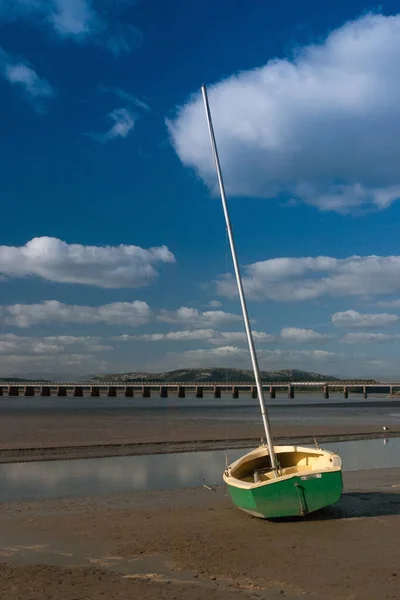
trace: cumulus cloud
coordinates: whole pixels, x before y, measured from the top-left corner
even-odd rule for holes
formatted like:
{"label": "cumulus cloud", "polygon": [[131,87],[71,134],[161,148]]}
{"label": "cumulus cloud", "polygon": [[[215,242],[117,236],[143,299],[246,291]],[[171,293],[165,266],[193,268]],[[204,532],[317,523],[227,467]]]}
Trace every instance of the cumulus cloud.
{"label": "cumulus cloud", "polygon": [[46,237],[38,237],[31,240],[21,247],[5,246],[0,246],[0,274],[10,277],[16,277],[37,276],[54,282],[84,284],[105,288],[129,288],[140,287],[150,284],[158,275],[153,265],[160,263],[173,263],[176,259],[166,246],[154,247],[147,250],[140,247],[131,245],[107,246],[86,246],[79,244],[69,244],[56,238]]}
{"label": "cumulus cloud", "polygon": [[[347,212],[360,207],[386,208],[400,197],[400,174],[398,168],[400,156],[400,85],[396,70],[400,59],[400,15],[388,16],[368,14],[335,30],[321,43],[298,48],[292,60],[274,58],[262,67],[238,73],[209,87],[209,97],[227,190],[232,195],[271,198],[281,196],[305,202],[327,211]],[[198,91],[178,110],[175,118],[167,122],[174,147],[183,164],[194,169],[210,188],[216,189],[214,168],[201,96]]]}
{"label": "cumulus cloud", "polygon": [[228,323],[242,321],[242,317],[234,314],[221,311],[208,311],[202,312],[195,308],[181,307],[175,311],[161,310],[156,320],[168,323],[181,324],[185,325],[191,328],[203,327],[208,328],[216,327]]}
{"label": "cumulus cloud", "polygon": [[385,326],[395,323],[400,319],[397,315],[385,313],[367,314],[362,314],[353,310],[349,310],[347,311],[334,313],[331,318],[333,324],[337,326],[350,328],[354,327],[359,328],[371,328]]}
{"label": "cumulus cloud", "polygon": [[283,328],[281,331],[281,337],[286,341],[292,341],[301,343],[306,342],[311,342],[326,339],[330,337],[330,336],[326,334],[322,334],[310,329],[296,328],[291,327],[287,328]]}
{"label": "cumulus cloud", "polygon": [[0,75],[9,83],[20,88],[27,100],[31,102],[38,111],[43,111],[43,101],[53,96],[55,91],[47,80],[39,76],[32,66],[15,58],[0,48]]}
{"label": "cumulus cloud", "polygon": [[28,327],[41,323],[57,322],[62,323],[103,323],[113,325],[121,325],[138,326],[146,323],[150,320],[151,311],[147,303],[142,301],[129,302],[118,302],[98,306],[70,305],[54,300],[49,300],[34,304],[17,304],[0,307],[0,322],[19,327]]}
{"label": "cumulus cloud", "polygon": [[345,335],[340,341],[344,343],[354,344],[361,343],[377,342],[379,343],[392,341],[400,339],[400,334],[369,333],[371,332],[350,332]]}
{"label": "cumulus cloud", "polygon": [[3,0],[0,4],[0,18],[7,20],[23,19],[34,26],[38,25],[49,30],[59,38],[73,40],[79,43],[94,43],[104,46],[117,56],[127,52],[141,44],[143,37],[142,33],[134,26],[119,19],[118,14],[124,6],[128,7],[135,4],[135,0],[125,0],[125,2],[113,2],[103,1],[101,5],[93,0]]}
{"label": "cumulus cloud", "polygon": [[[285,257],[256,262],[246,266],[244,270],[243,284],[248,295],[256,299],[269,299],[279,301],[298,301],[311,300],[324,296],[338,297],[353,296],[365,296],[382,295],[400,292],[400,256],[352,256],[341,259],[325,256],[292,258]],[[220,295],[234,297],[237,293],[236,283],[233,277],[224,275],[217,280],[217,290]]]}

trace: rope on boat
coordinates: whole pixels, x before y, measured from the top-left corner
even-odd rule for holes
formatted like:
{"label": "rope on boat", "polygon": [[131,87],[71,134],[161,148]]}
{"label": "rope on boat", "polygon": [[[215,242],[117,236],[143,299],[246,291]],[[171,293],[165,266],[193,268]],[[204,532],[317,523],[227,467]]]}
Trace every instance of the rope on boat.
{"label": "rope on boat", "polygon": [[299,502],[300,506],[300,510],[302,515],[306,514],[308,512],[307,509],[303,504],[301,496],[301,487],[297,480],[294,484],[296,488],[297,489]]}

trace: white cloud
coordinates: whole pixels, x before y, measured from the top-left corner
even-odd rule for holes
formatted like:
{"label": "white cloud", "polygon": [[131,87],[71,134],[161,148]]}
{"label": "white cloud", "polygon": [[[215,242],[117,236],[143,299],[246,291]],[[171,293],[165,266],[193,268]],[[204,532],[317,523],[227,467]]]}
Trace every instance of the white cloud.
{"label": "white cloud", "polygon": [[211,308],[220,308],[222,306],[222,302],[221,302],[218,300],[211,300],[208,306]]}
{"label": "white cloud", "polygon": [[281,331],[281,337],[286,341],[292,341],[301,343],[305,342],[309,342],[326,339],[331,336],[325,334],[321,334],[311,329],[296,328],[290,327],[288,328],[283,328]]}
{"label": "white cloud", "polygon": [[[180,353],[169,353],[166,358],[167,364],[171,366],[176,364],[175,368],[206,367],[230,367],[234,366],[247,369],[250,368],[250,359],[248,350],[243,347],[232,346],[228,345],[210,349],[203,349],[191,350]],[[261,369],[266,369],[301,368],[309,370],[317,365],[320,368],[330,367],[332,361],[337,361],[341,356],[334,353],[321,350],[259,350],[258,354]]]}
{"label": "white cloud", "polygon": [[5,324],[20,327],[28,327],[41,323],[57,322],[62,323],[102,323],[114,325],[121,325],[138,326],[146,323],[150,320],[151,311],[146,302],[139,301],[131,302],[118,302],[97,306],[69,305],[53,300],[50,300],[35,304],[18,304],[0,307],[0,318]]}
{"label": "white cloud", "polygon": [[234,314],[221,311],[209,311],[201,312],[197,309],[186,307],[181,307],[175,311],[161,310],[157,318],[158,321],[177,324],[183,324],[191,328],[204,327],[216,327],[228,323],[242,321],[242,317]]}
{"label": "white cloud", "polygon": [[89,285],[105,288],[127,288],[140,287],[150,284],[158,275],[153,265],[160,263],[171,263],[175,261],[173,254],[164,246],[151,248],[147,250],[140,247],[131,245],[107,246],[86,246],[79,244],[69,244],[56,238],[46,237],[37,237],[27,242],[25,246],[18,247],[8,246],[0,246],[0,274],[10,277],[16,277],[37,276],[47,280],[64,283],[72,283]]}
{"label": "white cloud", "polygon": [[[215,332],[213,337],[209,341],[213,344],[218,344],[230,342],[233,343],[237,343],[241,342],[247,344],[247,338],[245,332]],[[252,332],[254,341],[258,343],[270,343],[276,341],[276,337],[272,335],[262,331],[253,330]]]}
{"label": "white cloud", "polygon": [[[400,256],[356,256],[340,259],[325,256],[293,258],[285,257],[256,262],[245,267],[244,271],[243,284],[248,295],[256,299],[268,299],[280,301],[291,301],[310,300],[325,296],[337,297],[382,295],[400,292]],[[218,293],[224,296],[234,297],[237,293],[236,283],[233,277],[224,275],[217,282]]]}
{"label": "white cloud", "polygon": [[350,332],[345,335],[340,341],[344,343],[367,343],[372,342],[376,343],[387,342],[396,340],[400,339],[400,334],[369,333],[371,332]]}
{"label": "white cloud", "polygon": [[203,340],[207,340],[214,335],[214,331],[210,329],[203,329],[199,330],[193,330],[173,331],[165,333],[143,334],[137,338],[147,341],[160,341],[164,340],[175,341]]}
{"label": "white cloud", "polygon": [[392,308],[400,308],[400,299],[394,299],[396,300],[385,301],[381,301],[376,304],[381,307]]}
{"label": "white cloud", "polygon": [[35,107],[39,111],[43,111],[43,101],[53,96],[55,91],[47,80],[39,76],[32,66],[15,58],[5,51],[0,46],[0,75],[8,82],[12,85],[20,87],[26,97]]}
{"label": "white cloud", "polygon": [[53,91],[49,83],[44,79],[40,78],[34,70],[26,64],[18,63],[19,64],[7,65],[5,71],[5,76],[10,83],[15,84],[19,84],[23,87],[27,94],[34,98],[38,98],[48,97],[53,95]]}
{"label": "white cloud", "polygon": [[248,353],[245,349],[233,346],[223,346],[218,348],[208,349],[189,350],[178,355],[176,354],[169,354],[173,361],[177,361],[178,368],[183,367],[209,366],[230,365],[241,363],[245,361],[246,364],[244,368],[248,368],[249,358]]}
{"label": "white cloud", "polygon": [[125,139],[133,129],[135,124],[135,119],[133,114],[126,108],[120,108],[112,111],[109,115],[114,124],[111,127],[105,134],[90,134],[90,137],[100,142],[107,142],[119,138]]}
{"label": "white cloud", "polygon": [[112,346],[99,343],[100,338],[88,336],[51,336],[37,337],[19,336],[12,334],[0,334],[0,354],[13,355],[49,355],[75,352],[79,351],[94,352],[100,352],[112,350]]}
{"label": "white cloud", "polygon": [[127,52],[141,44],[143,37],[142,33],[132,25],[118,20],[118,14],[124,6],[128,7],[135,4],[135,0],[125,0],[125,2],[104,2],[100,3],[93,0],[2,0],[0,4],[0,18],[5,20],[24,19],[35,26],[39,25],[50,30],[61,39],[70,39],[79,43],[88,42],[98,44],[107,48],[116,56]]}
{"label": "white cloud", "polygon": [[[209,97],[227,190],[231,195],[273,198],[282,194],[312,204],[323,210],[347,212],[358,207],[386,208],[400,197],[400,175],[398,167],[400,156],[400,85],[397,70],[400,58],[400,15],[388,16],[368,14],[331,32],[324,42],[297,49],[293,59],[271,59],[265,66],[240,72],[209,87]],[[175,149],[182,162],[196,171],[211,188],[216,189],[215,173],[201,95],[198,91],[178,111],[175,119],[167,122]]]}
{"label": "white cloud", "polygon": [[86,375],[94,372],[99,373],[109,371],[109,364],[104,360],[100,360],[98,355],[91,354],[85,350],[83,353],[67,353],[63,352],[59,353],[25,354],[11,354],[7,353],[1,356],[0,371],[0,375],[7,377],[13,376],[26,377],[46,377],[51,378],[55,373],[62,374],[69,373],[68,379],[75,375]]}
{"label": "white cloud", "polygon": [[53,0],[53,11],[48,13],[48,20],[59,35],[69,37],[85,37],[92,31],[101,28],[100,18],[94,10],[90,0]]}
{"label": "white cloud", "polygon": [[[138,336],[123,335],[116,338],[122,341],[129,341],[135,339],[139,339],[152,342],[165,341],[186,341],[203,340],[213,344],[218,344],[230,342],[242,342],[247,343],[245,332],[222,332],[211,329],[196,329],[190,330],[171,331],[166,333],[143,334]],[[255,341],[262,343],[267,343],[275,340],[275,336],[259,331],[253,331],[253,337]]]}
{"label": "white cloud", "polygon": [[371,328],[385,326],[392,324],[398,321],[399,317],[396,315],[386,313],[368,314],[362,314],[353,310],[349,310],[347,311],[334,313],[331,318],[333,324],[337,326],[350,328],[354,327],[359,328]]}
{"label": "white cloud", "polygon": [[115,88],[110,88],[106,86],[101,86],[101,89],[106,92],[109,92],[128,103],[131,107],[135,107],[141,109],[145,112],[151,112],[151,108],[149,106],[145,101],[130,93],[129,93],[122,89],[117,87]]}

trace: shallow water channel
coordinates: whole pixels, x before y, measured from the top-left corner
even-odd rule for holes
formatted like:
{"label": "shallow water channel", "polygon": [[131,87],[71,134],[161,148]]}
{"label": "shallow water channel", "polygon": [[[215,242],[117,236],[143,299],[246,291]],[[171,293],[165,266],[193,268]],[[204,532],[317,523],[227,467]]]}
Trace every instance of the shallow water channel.
{"label": "shallow water channel", "polygon": [[[0,502],[24,500],[60,498],[76,496],[87,496],[102,495],[154,489],[171,489],[200,486],[204,483],[210,486],[222,484],[222,475],[226,462],[226,452],[222,450],[212,451],[87,459],[13,463],[0,465]],[[348,471],[400,467],[400,438],[396,438],[351,441],[323,444],[324,448],[339,452],[343,462],[343,470]],[[251,449],[242,449],[228,450],[228,461],[231,462]]]}

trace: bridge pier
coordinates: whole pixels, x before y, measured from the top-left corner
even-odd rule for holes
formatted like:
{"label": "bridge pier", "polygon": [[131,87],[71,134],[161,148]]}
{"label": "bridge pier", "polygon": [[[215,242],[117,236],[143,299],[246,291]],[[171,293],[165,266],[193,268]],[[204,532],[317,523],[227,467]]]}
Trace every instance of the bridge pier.
{"label": "bridge pier", "polygon": [[[175,395],[179,398],[191,397],[202,398],[209,394],[213,394],[214,398],[221,399],[223,395],[231,393],[233,398],[241,398],[241,393],[256,400],[259,393],[254,382],[200,382],[196,381],[188,382],[158,382],[148,381],[144,383],[120,381],[84,382],[41,383],[26,381],[15,382],[11,380],[0,383],[0,396],[23,396],[28,397],[37,395],[66,397],[72,395],[76,397],[98,397],[104,395],[115,397],[120,394],[126,397],[132,397],[141,395],[145,398],[150,398],[152,388],[154,393],[160,393],[160,398],[167,398],[170,394]],[[367,393],[382,393],[388,391],[392,397],[400,393],[400,383],[392,382],[383,383],[365,379],[360,381],[351,380],[316,382],[270,382],[262,384],[265,395],[269,394],[271,400],[275,399],[279,393],[287,388],[288,399],[295,399],[295,389],[301,390],[312,389],[323,395],[324,399],[329,400],[332,391],[342,393],[347,400],[354,391],[365,399],[369,398]]]}

